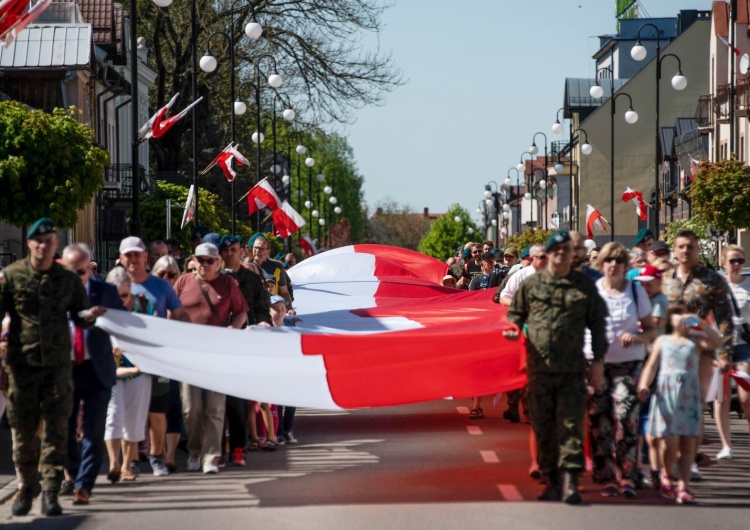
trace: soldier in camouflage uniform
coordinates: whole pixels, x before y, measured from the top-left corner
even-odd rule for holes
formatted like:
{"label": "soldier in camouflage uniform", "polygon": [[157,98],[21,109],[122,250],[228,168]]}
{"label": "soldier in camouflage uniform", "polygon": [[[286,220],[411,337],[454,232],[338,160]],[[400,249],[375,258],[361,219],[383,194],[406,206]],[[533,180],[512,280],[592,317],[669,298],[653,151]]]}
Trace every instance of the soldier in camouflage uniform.
{"label": "soldier in camouflage uniform", "polygon": [[[552,234],[544,247],[549,257],[547,268],[539,271],[525,280],[514,297],[508,313],[508,321],[518,327],[504,332],[505,337],[512,340],[519,337],[519,328],[527,326],[527,352],[528,396],[532,427],[536,436],[540,468],[547,478],[547,485],[539,500],[561,500],[573,504],[582,502],[577,486],[577,475],[584,467],[583,447],[587,394],[585,377],[586,371],[586,360],[583,354],[584,329],[588,327],[591,331],[594,360],[591,366],[592,384],[599,384],[603,375],[603,360],[607,347],[605,332],[606,305],[599,295],[593,281],[581,273],[571,270],[572,250],[569,232],[562,230]],[[564,474],[564,485],[560,479],[560,469]]]}
{"label": "soldier in camouflage uniform", "polygon": [[[68,314],[78,327],[90,327],[95,317],[105,312],[101,306],[88,310],[88,296],[78,275],[53,261],[58,245],[56,229],[51,219],[43,218],[32,225],[28,233],[29,256],[5,268],[0,274],[0,314],[10,313],[10,324],[7,352],[7,363],[9,371],[8,418],[15,435],[13,457],[20,479],[19,488],[12,507],[13,515],[24,515],[29,512],[33,499],[40,491],[37,472],[41,458],[43,484],[42,513],[46,515],[60,515],[62,511],[57,499],[67,455],[67,431],[72,402],[71,363],[71,344]],[[44,426],[41,433],[41,452],[35,439],[42,420]]]}

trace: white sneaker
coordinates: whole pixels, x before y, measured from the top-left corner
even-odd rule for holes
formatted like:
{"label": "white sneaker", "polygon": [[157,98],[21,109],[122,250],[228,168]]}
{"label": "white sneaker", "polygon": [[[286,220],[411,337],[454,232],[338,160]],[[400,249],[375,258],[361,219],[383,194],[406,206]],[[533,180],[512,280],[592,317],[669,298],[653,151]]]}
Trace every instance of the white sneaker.
{"label": "white sneaker", "polygon": [[189,456],[187,462],[187,470],[190,471],[197,471],[201,469],[201,464],[200,457],[198,456]]}
{"label": "white sneaker", "polygon": [[204,474],[218,474],[219,472],[219,466],[212,460],[207,460],[207,461],[203,463],[203,467],[202,469]]}
{"label": "white sneaker", "polygon": [[692,463],[691,466],[690,470],[691,474],[691,480],[696,481],[701,481],[703,478],[701,473],[700,472],[696,463]]}
{"label": "white sneaker", "polygon": [[733,457],[733,451],[731,447],[725,446],[717,453],[716,458],[718,460],[724,459],[731,460]]}

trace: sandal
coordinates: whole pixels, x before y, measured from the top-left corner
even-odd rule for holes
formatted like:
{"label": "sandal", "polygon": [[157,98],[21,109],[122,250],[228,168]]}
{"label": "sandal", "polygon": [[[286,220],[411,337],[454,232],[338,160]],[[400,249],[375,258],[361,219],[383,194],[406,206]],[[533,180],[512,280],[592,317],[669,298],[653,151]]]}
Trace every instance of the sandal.
{"label": "sandal", "polygon": [[662,469],[660,476],[660,485],[659,490],[662,497],[666,499],[672,500],[676,500],[676,493],[673,482],[674,478],[669,475],[665,469]]}
{"label": "sandal", "polygon": [[276,451],[278,447],[277,443],[270,440],[266,440],[260,448],[264,451]]}
{"label": "sandal", "polygon": [[107,475],[107,479],[113,484],[118,483],[121,477],[121,471],[119,467],[118,468],[114,468],[109,471]]}
{"label": "sandal", "polygon": [[121,473],[120,477],[123,482],[131,482],[136,480],[136,476],[131,470],[127,469],[121,471]]}
{"label": "sandal", "polygon": [[259,440],[255,439],[254,439],[245,447],[246,451],[256,451],[260,449],[261,448]]}
{"label": "sandal", "polygon": [[694,495],[686,488],[684,489],[680,489],[677,494],[676,499],[677,504],[684,505],[693,505],[697,504]]}
{"label": "sandal", "polygon": [[471,409],[469,415],[469,419],[475,420],[484,418],[483,410],[480,408],[476,408],[478,409]]}

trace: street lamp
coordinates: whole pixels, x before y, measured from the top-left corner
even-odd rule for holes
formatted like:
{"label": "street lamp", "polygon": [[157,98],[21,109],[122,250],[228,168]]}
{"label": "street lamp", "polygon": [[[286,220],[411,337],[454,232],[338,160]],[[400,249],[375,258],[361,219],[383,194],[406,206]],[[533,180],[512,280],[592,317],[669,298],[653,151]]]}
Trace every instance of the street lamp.
{"label": "street lamp", "polygon": [[563,130],[563,126],[560,120],[560,111],[564,111],[566,107],[563,107],[558,110],[556,115],[556,119],[551,128],[553,133],[558,134],[562,134]]}
{"label": "street lamp", "polygon": [[[529,151],[532,155],[536,155],[539,151],[538,147],[536,145],[535,140],[538,135],[542,135],[544,138],[544,161],[543,172],[544,174],[543,179],[545,187],[541,189],[546,189],[546,182],[548,179],[548,148],[547,137],[545,133],[541,132],[534,133],[532,140],[532,144]],[[546,214],[547,206],[546,208],[547,197],[546,190],[544,196],[545,204],[543,208],[544,214],[545,216],[543,225],[546,230],[547,228],[547,223]]]}
{"label": "street lamp", "polygon": [[610,132],[610,215],[611,241],[614,241],[615,234],[614,215],[614,187],[615,183],[614,166],[615,143],[614,136],[614,121],[616,110],[616,102],[617,98],[624,96],[628,98],[629,106],[624,116],[625,120],[628,124],[633,124],[637,122],[638,116],[633,108],[631,96],[624,92],[620,92],[616,95],[611,95]]}
{"label": "street lamp", "polygon": [[671,78],[671,84],[674,90],[680,91],[686,88],[687,84],[687,78],[682,74],[680,58],[674,54],[667,54],[660,57],[661,47],[660,31],[656,25],[648,23],[640,26],[638,31],[636,44],[631,50],[631,57],[637,61],[641,61],[645,59],[647,55],[647,49],[642,44],[640,39],[641,31],[648,27],[652,28],[656,33],[656,68],[655,73],[656,95],[655,126],[655,154],[654,167],[655,175],[654,179],[655,185],[655,196],[654,205],[655,227],[658,239],[660,219],[660,169],[661,165],[659,160],[660,134],[660,92],[661,64],[664,59],[668,57],[674,57],[678,63],[678,68],[677,73]]}

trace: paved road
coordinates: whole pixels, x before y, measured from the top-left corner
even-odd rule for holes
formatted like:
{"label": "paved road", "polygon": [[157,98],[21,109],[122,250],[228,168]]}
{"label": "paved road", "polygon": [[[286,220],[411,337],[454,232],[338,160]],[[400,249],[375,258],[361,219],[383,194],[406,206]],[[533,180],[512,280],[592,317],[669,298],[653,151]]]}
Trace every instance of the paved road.
{"label": "paved road", "polygon": [[[281,448],[276,453],[248,453],[248,467],[228,467],[215,476],[181,472],[162,478],[152,477],[143,463],[144,473],[136,483],[109,485],[101,475],[90,506],[76,507],[64,500],[65,516],[54,519],[38,517],[38,501],[29,517],[11,518],[10,503],[0,504],[0,523],[4,528],[95,529],[173,528],[190,529],[249,528],[326,530],[370,528],[404,529],[507,528],[563,528],[568,524],[581,528],[633,529],[638,528],[745,528],[750,500],[750,448],[746,421],[733,418],[736,458],[732,461],[723,461],[704,468],[705,481],[695,484],[693,489],[701,503],[700,507],[678,507],[650,491],[642,491],[636,500],[603,499],[586,478],[585,505],[577,507],[536,502],[539,486],[528,477],[528,425],[512,425],[498,418],[504,406],[485,405],[486,419],[477,421],[468,420],[467,402],[437,401],[413,406],[334,413],[301,410],[294,429],[300,444]],[[7,428],[0,431],[0,472],[8,467],[9,454]],[[711,455],[720,448],[714,428],[708,426],[705,449]]]}

